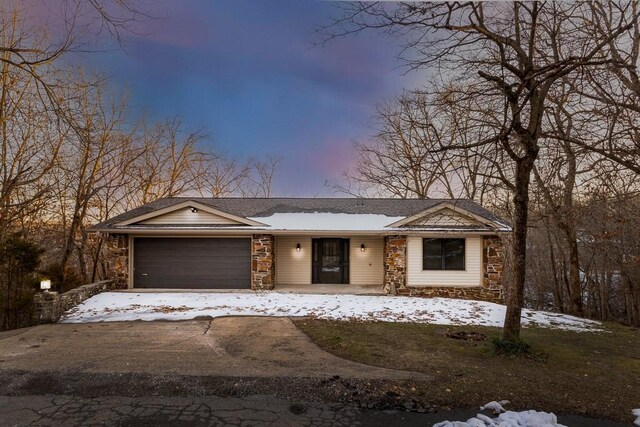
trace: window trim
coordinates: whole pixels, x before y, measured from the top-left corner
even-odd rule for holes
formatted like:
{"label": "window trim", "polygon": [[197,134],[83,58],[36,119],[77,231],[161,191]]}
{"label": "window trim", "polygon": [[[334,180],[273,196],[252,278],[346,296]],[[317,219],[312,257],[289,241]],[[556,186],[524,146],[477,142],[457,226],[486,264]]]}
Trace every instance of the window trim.
{"label": "window trim", "polygon": [[[422,237],[421,253],[422,271],[454,271],[458,272],[462,271],[466,271],[466,262],[467,258],[466,253],[466,248],[467,246],[465,237],[461,238],[450,238],[428,237]],[[446,246],[444,242],[448,240],[461,240],[463,245],[462,262],[463,266],[459,269],[449,269],[445,268],[445,261],[446,257],[445,252],[445,248]],[[425,240],[436,240],[440,242],[441,248],[441,268],[425,268],[424,250]]]}

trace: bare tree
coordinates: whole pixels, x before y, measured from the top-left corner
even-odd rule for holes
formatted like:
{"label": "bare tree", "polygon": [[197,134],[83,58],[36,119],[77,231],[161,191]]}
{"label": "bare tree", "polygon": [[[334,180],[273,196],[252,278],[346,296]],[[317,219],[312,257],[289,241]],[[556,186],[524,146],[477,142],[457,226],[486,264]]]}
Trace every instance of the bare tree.
{"label": "bare tree", "polygon": [[[89,207],[85,221],[81,224],[82,252],[88,252],[91,260],[91,273],[89,281],[94,282],[98,277],[106,278],[106,267],[102,259],[102,252],[104,244],[104,236],[95,234],[91,240],[87,232],[88,225],[103,221],[133,207],[126,205],[131,196],[128,192],[131,188],[131,176],[136,172],[134,166],[142,154],[141,150],[133,143],[134,139],[131,131],[124,130],[113,136],[113,140],[109,143],[110,148],[101,160],[102,170],[99,183],[89,203]],[[80,250],[78,255],[82,256]]]}
{"label": "bare tree", "polygon": [[249,173],[249,165],[233,159],[227,159],[223,156],[219,155],[212,158],[208,164],[207,183],[202,189],[202,196],[222,197],[237,194],[242,194],[243,184],[246,180]]}
{"label": "bare tree", "polygon": [[[585,69],[581,76],[568,82],[574,92],[579,93],[583,99],[591,105],[590,113],[583,115],[582,120],[588,121],[591,125],[600,124],[600,129],[593,129],[594,135],[587,143],[579,138],[567,139],[573,144],[597,153],[636,173],[640,173],[640,136],[638,132],[638,116],[640,112],[640,78],[638,74],[640,50],[640,23],[638,19],[640,8],[636,1],[587,2],[591,19],[584,22],[583,26],[577,29],[583,38],[590,37],[608,41],[605,49],[610,61]],[[614,38],[609,36],[615,33],[620,35]],[[550,135],[554,137],[560,137],[556,134]]]}
{"label": "bare tree", "polygon": [[404,37],[406,58],[411,67],[429,67],[441,80],[459,83],[468,95],[500,107],[497,111],[477,111],[477,123],[491,123],[493,132],[485,138],[466,144],[448,142],[435,151],[466,150],[485,145],[493,145],[506,154],[513,167],[513,179],[506,183],[513,193],[512,282],[507,293],[507,307],[502,339],[512,341],[519,340],[527,261],[527,234],[529,207],[529,187],[533,170],[540,151],[540,139],[543,135],[545,111],[551,90],[563,79],[581,73],[590,68],[613,63],[607,47],[632,28],[639,15],[629,4],[621,10],[632,17],[624,21],[616,21],[603,36],[576,34],[595,17],[589,3],[517,3],[401,3],[392,5],[381,3],[359,3],[343,6],[346,14],[334,25],[334,36],[375,28]]}
{"label": "bare tree", "polygon": [[[271,195],[279,158],[251,159],[241,162],[229,159],[204,144],[206,136],[202,130],[187,130],[179,118],[153,124],[143,121],[132,124],[126,119],[127,112],[125,98],[112,93],[105,80],[96,75],[88,79],[81,70],[65,66],[62,59],[69,52],[88,49],[100,42],[90,39],[104,31],[120,43],[132,20],[143,14],[135,7],[137,2],[124,0],[64,1],[56,3],[61,7],[60,14],[43,22],[31,17],[28,3],[14,2],[0,4],[0,301],[16,300],[30,295],[41,253],[35,245],[31,250],[34,260],[16,274],[17,265],[9,248],[20,247],[32,242],[46,242],[46,250],[43,255],[46,274],[54,272],[59,286],[66,288],[105,276],[106,270],[103,258],[104,236],[90,235],[87,230],[90,225],[159,198],[177,196]],[[1,306],[2,314],[8,312],[8,303]]]}
{"label": "bare tree", "polygon": [[586,311],[589,316],[605,320],[616,320],[636,326],[640,325],[640,231],[637,226],[640,221],[640,181],[636,175],[613,170],[602,173],[598,183],[593,185],[588,198],[584,202],[580,242],[583,255],[582,267],[587,283],[587,304]]}
{"label": "bare tree", "polygon": [[22,78],[32,80],[37,91],[47,102],[52,110],[61,117],[65,117],[65,111],[57,94],[57,89],[64,81],[55,73],[51,73],[51,68],[55,66],[64,55],[72,51],[87,50],[89,45],[94,44],[102,30],[106,30],[121,43],[123,32],[129,31],[129,24],[141,16],[147,16],[134,1],[124,0],[91,0],[87,2],[80,2],[73,0],[65,0],[59,3],[59,13],[48,16],[46,21],[35,19],[29,7],[35,4],[27,2],[10,2],[0,5],[1,32],[0,43],[0,62],[9,70]]}
{"label": "bare tree", "polygon": [[65,141],[73,132],[73,113],[68,109],[70,98],[83,88],[74,88],[74,70],[63,67],[61,60],[65,54],[74,50],[87,47],[88,34],[94,34],[96,24],[106,26],[114,36],[123,31],[127,23],[139,14],[132,2],[121,0],[114,2],[94,0],[89,3],[66,1],[59,3],[60,11],[44,20],[35,18],[31,9],[36,4],[28,2],[6,2],[0,5],[0,67],[2,74],[2,91],[0,103],[0,125],[3,129],[2,142],[2,153],[3,183],[0,198],[0,224],[3,231],[9,230],[12,223],[29,218],[31,213],[45,208],[43,201],[51,196],[51,185],[56,183],[47,178],[56,165],[59,153]]}
{"label": "bare tree", "polygon": [[[40,202],[47,194],[48,188],[43,179],[53,168],[59,151],[70,129],[54,115],[50,114],[51,102],[44,102],[38,89],[38,83],[35,77],[18,73],[8,62],[2,61],[0,65],[0,228],[0,240],[4,231],[8,231],[21,218],[39,207]],[[17,23],[13,20],[3,23],[4,31],[0,31],[0,37],[3,43],[14,43],[16,37],[20,37],[20,28],[16,27]],[[49,69],[46,75],[58,75],[55,70]],[[0,58],[11,55],[7,52],[0,52]],[[62,99],[62,95],[55,93],[56,99]]]}
{"label": "bare tree", "polygon": [[131,177],[131,182],[129,206],[139,205],[165,197],[171,197],[197,191],[206,180],[208,154],[200,150],[199,145],[205,136],[201,130],[191,131],[184,131],[181,119],[175,118],[150,127],[143,126],[139,136],[139,147],[141,154],[135,165],[136,175]]}
{"label": "bare tree", "polygon": [[334,190],[358,196],[365,194],[388,197],[411,198],[433,198],[445,196],[451,198],[468,198],[482,202],[496,180],[493,176],[493,159],[486,147],[480,147],[463,156],[451,151],[440,151],[441,146],[452,143],[465,144],[477,137],[476,129],[470,125],[468,111],[461,110],[450,98],[437,100],[429,94],[407,92],[399,99],[378,107],[377,120],[377,132],[372,139],[354,143],[358,155],[354,169],[345,173],[346,184],[334,185]]}
{"label": "bare tree", "polygon": [[594,163],[598,161],[589,151],[572,144],[567,140],[574,137],[589,142],[589,131],[580,127],[581,123],[574,123],[574,117],[578,114],[581,104],[568,85],[558,85],[554,94],[550,95],[548,109],[548,128],[553,129],[554,134],[564,136],[559,140],[542,141],[542,148],[540,158],[533,170],[538,194],[548,208],[548,213],[563,235],[568,247],[569,284],[568,289],[571,305],[571,313],[583,316],[583,301],[578,244],[575,194],[578,183],[586,181]]}
{"label": "bare tree", "polygon": [[120,150],[121,137],[119,139],[125,106],[124,101],[110,99],[102,83],[80,83],[75,88],[76,94],[66,108],[67,112],[72,124],[73,133],[69,137],[61,153],[58,165],[58,180],[66,182],[66,188],[60,203],[64,210],[63,218],[69,218],[65,231],[65,238],[60,262],[62,278],[64,280],[69,260],[72,254],[77,251],[81,277],[85,283],[89,276],[85,258],[85,252],[87,244],[86,221],[92,202],[104,186],[108,186],[112,170],[104,168],[111,166],[107,159]]}
{"label": "bare tree", "polygon": [[[407,94],[397,100],[378,107],[377,116],[377,133],[370,141],[356,142],[355,147],[358,157],[353,173],[349,174],[349,182],[357,184],[359,189],[365,188],[373,190],[377,196],[391,196],[403,198],[411,197],[424,198],[433,197],[434,189],[441,181],[446,174],[448,161],[442,153],[432,154],[431,150],[439,145],[439,141],[443,136],[435,124],[434,112],[421,96]],[[340,190],[344,192],[349,190],[343,186]]]}
{"label": "bare tree", "polygon": [[251,197],[271,197],[272,193],[273,181],[279,164],[283,158],[276,156],[268,156],[263,161],[255,158],[250,159],[245,169],[244,182],[239,189],[241,195]]}

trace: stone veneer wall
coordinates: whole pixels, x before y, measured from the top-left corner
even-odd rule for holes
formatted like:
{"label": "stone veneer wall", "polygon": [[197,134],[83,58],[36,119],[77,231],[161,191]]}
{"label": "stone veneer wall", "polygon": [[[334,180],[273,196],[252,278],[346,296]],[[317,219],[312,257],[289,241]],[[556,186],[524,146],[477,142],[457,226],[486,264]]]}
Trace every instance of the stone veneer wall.
{"label": "stone veneer wall", "polygon": [[489,291],[499,292],[501,301],[504,299],[504,292],[503,273],[505,257],[506,256],[502,239],[498,236],[483,236],[483,287]]}
{"label": "stone veneer wall", "polygon": [[129,270],[129,239],[128,235],[120,234],[111,234],[107,236],[106,243],[106,249],[107,277],[114,280],[113,289],[124,289],[128,288]]}
{"label": "stone veneer wall", "polygon": [[396,293],[400,295],[411,295],[427,297],[440,297],[481,300],[499,303],[504,303],[503,271],[504,263],[504,248],[501,238],[497,236],[483,236],[483,284],[478,287],[453,287],[449,286],[407,287],[406,282],[406,271],[405,264],[401,267],[395,264],[406,262],[406,237],[402,241],[403,236],[389,236],[385,241],[385,293]]}
{"label": "stone veneer wall", "polygon": [[252,240],[252,279],[251,288],[255,290],[270,290],[274,288],[275,284],[275,241],[274,236],[267,234],[254,234]]}
{"label": "stone veneer wall", "polygon": [[407,240],[406,236],[400,235],[384,236],[384,293],[396,295],[400,289],[406,288],[406,256]]}

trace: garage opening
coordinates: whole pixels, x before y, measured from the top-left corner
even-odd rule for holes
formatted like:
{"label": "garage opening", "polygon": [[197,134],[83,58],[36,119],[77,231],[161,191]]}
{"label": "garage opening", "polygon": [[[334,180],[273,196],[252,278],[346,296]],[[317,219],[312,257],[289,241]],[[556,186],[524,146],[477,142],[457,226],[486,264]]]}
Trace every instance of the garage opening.
{"label": "garage opening", "polygon": [[194,289],[249,289],[251,282],[251,240],[246,238],[135,238],[133,242],[133,288]]}

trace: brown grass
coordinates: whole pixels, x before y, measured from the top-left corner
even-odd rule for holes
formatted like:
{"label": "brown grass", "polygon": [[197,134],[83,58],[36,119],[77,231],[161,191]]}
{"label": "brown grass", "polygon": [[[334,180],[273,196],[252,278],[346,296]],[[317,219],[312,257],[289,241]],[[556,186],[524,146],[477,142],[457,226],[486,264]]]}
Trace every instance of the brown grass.
{"label": "brown grass", "polygon": [[[611,324],[606,325],[607,333],[582,333],[541,328],[526,328],[521,337],[532,346],[533,357],[496,356],[492,350],[491,338],[499,335],[499,329],[483,327],[453,327],[420,324],[349,322],[298,319],[293,322],[322,348],[341,357],[371,365],[426,373],[434,377],[434,381],[423,384],[416,393],[423,399],[433,404],[448,407],[477,406],[493,400],[508,399],[511,403],[507,409],[534,409],[626,421],[631,421],[631,409],[640,407],[640,334],[639,330]],[[488,335],[487,341],[463,341],[447,337],[447,332],[478,332]]]}

